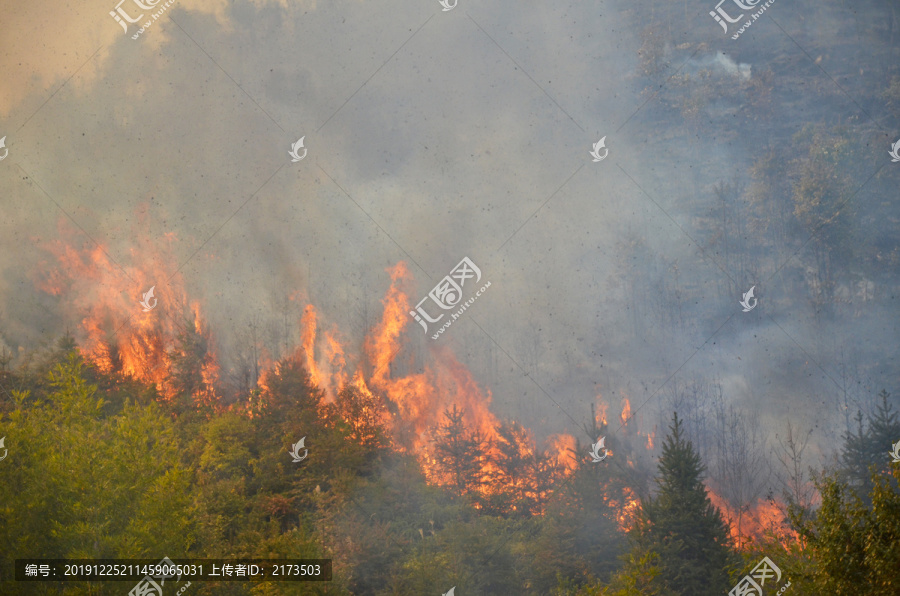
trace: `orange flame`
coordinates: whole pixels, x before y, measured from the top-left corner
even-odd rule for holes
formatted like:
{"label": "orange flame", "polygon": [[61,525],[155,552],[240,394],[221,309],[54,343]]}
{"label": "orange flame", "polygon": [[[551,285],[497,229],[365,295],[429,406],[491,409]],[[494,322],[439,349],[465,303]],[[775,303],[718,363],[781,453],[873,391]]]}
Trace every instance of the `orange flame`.
{"label": "orange flame", "polygon": [[549,436],[547,441],[555,455],[558,462],[566,467],[569,472],[574,471],[578,466],[578,461],[575,454],[576,446],[576,440],[574,436],[567,434],[557,434]]}
{"label": "orange flame", "polygon": [[303,361],[310,376],[312,383],[320,387],[322,386],[322,376],[316,363],[314,351],[314,346],[316,335],[316,312],[313,305],[309,304],[304,309],[301,321],[301,344],[300,349],[303,356]]}
{"label": "orange flame", "polygon": [[617,524],[622,531],[627,531],[633,524],[640,509],[640,501],[634,491],[627,487],[623,488],[624,504],[619,508],[617,501],[610,501],[610,505],[613,506],[616,511]]}
{"label": "orange flame", "polygon": [[598,394],[596,400],[597,398],[596,418],[597,426],[602,428],[606,426],[607,422],[608,404],[602,401],[602,396]]}
{"label": "orange flame", "polygon": [[322,388],[326,391],[326,395],[333,399],[334,389],[346,386],[347,378],[344,369],[346,365],[346,360],[343,347],[337,339],[335,330],[324,333],[325,347],[324,351],[330,371],[333,373],[323,381],[325,384]]}
{"label": "orange flame", "polygon": [[[56,242],[50,249],[59,265],[42,267],[37,284],[43,291],[61,298],[61,306],[69,316],[83,321],[76,338],[86,358],[106,373],[119,374],[156,385],[163,399],[173,399],[184,387],[173,385],[173,378],[189,378],[191,395],[197,405],[219,405],[215,389],[220,374],[212,338],[196,301],[189,301],[181,279],[173,267],[157,263],[175,263],[166,250],[166,242],[152,244],[147,238],[131,252],[131,264],[122,272],[99,246],[81,250],[73,243]],[[291,357],[302,363],[313,381],[331,402],[344,387],[353,386],[373,403],[384,402],[395,415],[389,415],[386,409],[377,416],[387,428],[394,449],[416,453],[430,482],[439,477],[429,431],[444,423],[443,413],[453,406],[461,411],[466,425],[477,432],[490,444],[488,456],[498,456],[499,422],[490,410],[491,392],[479,386],[469,370],[447,348],[431,345],[428,362],[414,364],[412,355],[403,356],[403,367],[394,366],[404,352],[410,305],[407,291],[413,279],[402,261],[390,269],[391,283],[382,302],[384,309],[380,320],[363,339],[363,356],[352,366],[335,328],[322,332],[315,306],[307,304],[299,321],[300,339]],[[251,416],[264,409],[269,381],[275,364],[266,352],[259,359],[262,367],[248,401],[235,409]],[[569,434],[550,438],[548,452],[568,475],[579,465],[572,456],[576,441]],[[524,459],[538,454],[530,430],[524,428],[514,446]],[[150,312],[142,312],[138,302],[142,294],[155,284],[158,303]],[[175,374],[185,365],[198,366],[197,375]],[[496,478],[492,463],[483,463],[485,475]],[[606,425],[607,405],[601,403],[599,418]],[[484,492],[500,491],[503,487],[487,486]],[[304,295],[299,291],[292,294],[292,300]],[[417,372],[401,372],[413,367]]]}
{"label": "orange flame", "polygon": [[310,376],[310,380],[318,387],[324,391],[326,404],[333,402],[337,393],[347,384],[348,375],[346,369],[346,359],[344,349],[337,337],[337,329],[324,332],[322,345],[318,346],[320,357],[316,358],[317,338],[317,313],[315,307],[311,304],[307,304],[302,315],[301,322],[300,345],[293,356],[301,361],[305,366]]}
{"label": "orange flame", "polygon": [[400,336],[409,319],[409,300],[400,287],[411,279],[405,263],[400,262],[390,270],[390,274],[392,283],[386,296],[382,301],[384,308],[382,319],[366,338],[364,346],[365,350],[373,369],[371,378],[374,384],[381,385],[387,382],[390,372],[390,366],[400,349]]}
{"label": "orange flame", "polygon": [[[479,433],[488,443],[487,460],[481,464],[484,477],[496,478],[498,470],[491,460],[500,454],[497,446],[499,421],[490,410],[491,392],[479,386],[468,369],[459,362],[450,350],[433,346],[429,352],[433,357],[428,363],[420,364],[421,372],[403,374],[394,365],[404,352],[407,325],[413,320],[407,314],[410,309],[406,289],[412,281],[405,264],[401,262],[390,269],[391,284],[382,302],[384,310],[381,318],[366,337],[363,344],[367,361],[354,371],[348,370],[343,348],[334,335],[325,335],[325,348],[329,353],[329,374],[318,374],[323,383],[333,378],[338,388],[345,382],[341,379],[352,378],[352,385],[368,396],[380,396],[390,404],[394,415],[386,421],[394,450],[416,453],[429,482],[441,484],[444,480],[431,438],[431,431],[445,422],[444,413],[453,406],[462,412],[464,422],[469,429]],[[575,437],[561,435],[550,439],[550,450],[567,475],[578,465],[570,455],[575,446]],[[309,361],[317,346],[313,323],[311,319],[305,326],[303,358]],[[536,449],[530,431],[525,428],[521,441],[514,445],[522,457],[534,456]],[[480,488],[483,493],[496,493],[504,488],[498,485],[488,485]],[[371,371],[367,376],[363,374],[363,369]]]}
{"label": "orange flame", "polygon": [[740,514],[715,492],[707,487],[707,492],[713,505],[719,509],[729,528],[729,534],[739,548],[749,548],[752,543],[762,541],[768,533],[774,535],[785,547],[799,540],[799,536],[790,526],[786,516],[784,506],[773,500],[760,499]]}
{"label": "orange flame", "polygon": [[631,415],[631,406],[629,401],[627,397],[623,399],[623,405],[621,415],[621,421],[623,426],[626,425]]}
{"label": "orange flame", "polygon": [[[184,360],[199,359],[199,381],[191,389],[195,403],[209,405],[218,401],[215,391],[219,370],[198,302],[188,302],[180,276],[173,267],[159,264],[176,262],[169,254],[174,235],[168,234],[155,244],[135,233],[140,243],[130,251],[130,264],[121,265],[110,260],[106,247],[98,245],[80,250],[74,241],[57,240],[44,246],[57,262],[55,266],[44,260],[35,275],[36,288],[60,298],[60,310],[69,318],[81,319],[82,325],[74,334],[85,358],[105,374],[117,374],[155,385],[163,399],[171,400],[178,390],[173,383],[173,357]],[[155,296],[147,302],[153,306],[148,311],[139,303],[152,286]],[[60,223],[59,238],[73,238],[77,234]],[[147,219],[139,213],[137,226]]]}

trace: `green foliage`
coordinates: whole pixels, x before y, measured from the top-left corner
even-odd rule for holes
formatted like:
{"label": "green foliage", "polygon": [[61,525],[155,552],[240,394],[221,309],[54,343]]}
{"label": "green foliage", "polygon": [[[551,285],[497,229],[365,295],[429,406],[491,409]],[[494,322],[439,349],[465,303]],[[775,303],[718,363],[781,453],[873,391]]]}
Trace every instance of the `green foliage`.
{"label": "green foliage", "polygon": [[[3,425],[10,454],[4,463],[0,485],[0,541],[17,557],[76,558],[184,556],[194,543],[195,531],[190,495],[191,472],[179,462],[179,446],[172,422],[154,403],[142,406],[127,402],[119,415],[104,416],[104,401],[97,393],[97,387],[86,382],[84,365],[77,353],[72,352],[47,375],[49,393],[40,401],[31,401],[26,393],[16,393],[15,403]],[[27,593],[25,586],[4,586],[4,593]]]}
{"label": "green foliage", "polygon": [[363,452],[371,456],[388,445],[388,438],[382,425],[387,415],[387,411],[381,399],[370,393],[348,385],[338,393],[335,403],[330,405],[328,413],[332,422],[340,428],[351,444],[361,447]]}
{"label": "green foliage", "polygon": [[440,463],[440,468],[444,473],[444,483],[460,494],[468,494],[477,492],[487,480],[484,474],[485,465],[488,460],[488,441],[476,430],[468,430],[463,421],[463,414],[455,405],[444,413],[445,421],[435,432],[435,453]]}
{"label": "green foliage", "polygon": [[868,494],[872,505],[868,507],[856,493],[835,475],[823,474],[816,484],[822,499],[821,507],[811,519],[800,516],[798,510],[791,510],[792,520],[808,543],[814,566],[809,575],[815,592],[846,596],[861,594],[876,596],[896,595],[900,589],[900,575],[896,572],[900,565],[900,551],[896,548],[900,541],[900,492],[896,487],[896,481],[900,479],[900,467],[894,466],[889,478],[873,470],[871,477],[872,491]]}
{"label": "green foliage", "polygon": [[731,585],[727,570],[735,561],[727,528],[719,512],[710,501],[703,483],[704,466],[692,444],[684,438],[681,422],[675,413],[670,433],[665,439],[658,467],[658,495],[642,502],[642,513],[631,533],[633,549],[624,573],[619,579],[626,589],[638,590],[643,594],[713,596],[726,592]]}
{"label": "green foliage", "polygon": [[[272,557],[334,558],[335,579],[328,584],[253,584],[194,582],[189,590],[196,594],[403,594],[440,593],[457,584],[459,592],[547,594],[564,578],[579,590],[613,571],[623,542],[610,503],[623,501],[623,479],[584,465],[562,493],[557,490],[564,471],[553,455],[536,449],[526,430],[513,422],[501,426],[495,446],[465,425],[460,410],[451,408],[433,435],[437,439],[435,473],[445,475],[452,490],[428,485],[416,455],[393,452],[383,425],[388,414],[381,397],[347,386],[329,404],[298,361],[289,358],[276,364],[247,403],[225,407],[192,401],[202,394],[203,345],[200,337],[185,335],[165,390],[179,386],[175,400],[158,403],[155,388],[86,366],[69,340],[36,356],[17,371],[4,370],[4,384],[28,390],[9,392],[0,409],[10,455],[0,470],[0,537],[20,556],[65,557]],[[65,594],[120,594],[123,584],[61,585]],[[287,454],[290,445],[304,435],[312,457],[296,464]],[[4,593],[59,593],[58,585],[4,586]]]}
{"label": "green foliage", "polygon": [[483,517],[462,522],[450,522],[436,535],[422,538],[418,547],[399,569],[390,586],[383,594],[441,594],[455,585],[459,593],[482,594],[513,594],[522,592],[521,582],[517,576],[518,567],[510,547],[519,528],[516,523],[501,518]]}
{"label": "green foliage", "polygon": [[[450,407],[431,435],[435,441],[428,474],[444,479],[443,486],[429,485],[417,454],[394,451],[383,424],[387,415],[383,398],[355,388],[343,388],[330,404],[297,360],[278,362],[248,403],[171,413],[156,403],[154,390],[87,366],[68,341],[31,359],[26,368],[4,372],[4,383],[13,388],[2,397],[2,431],[10,454],[0,468],[0,539],[18,557],[333,558],[335,579],[327,584],[193,582],[190,591],[198,596],[319,594],[398,595],[441,594],[455,584],[459,593],[588,596],[723,594],[732,584],[727,572],[735,566],[724,522],[705,494],[702,463],[676,416],[659,460],[656,497],[645,500],[630,533],[630,553],[618,518],[626,501],[646,489],[631,468],[582,462],[566,473],[549,453],[536,448],[526,429],[511,421],[501,426],[493,443],[466,425],[460,409]],[[877,596],[897,593],[895,544],[900,542],[900,496],[896,487],[897,469],[884,476],[887,438],[900,434],[897,417],[882,391],[882,405],[857,432],[846,435],[843,470],[818,482],[824,503],[818,511],[791,512],[804,540],[776,555],[786,573],[797,578],[797,596],[817,593],[852,594],[861,585]],[[123,584],[17,584],[3,584],[3,594],[119,594]],[[311,457],[292,463],[287,449],[304,435]],[[870,462],[880,465],[866,480],[867,494],[857,497],[862,466]],[[764,547],[769,556],[778,549],[774,539]],[[613,445],[617,455],[629,451],[624,443]],[[745,567],[760,558],[746,552]],[[7,578],[12,564],[6,561],[0,571]],[[594,427],[587,433],[600,436],[606,429]]]}
{"label": "green foliage", "polygon": [[[554,494],[543,516],[538,519],[535,535],[524,543],[523,550],[532,554],[533,563],[523,572],[539,594],[549,593],[553,590],[581,590],[608,580],[620,567],[619,559],[627,547],[624,533],[617,518],[628,498],[633,498],[635,486],[623,474],[623,468],[615,465],[597,465],[582,460],[572,474]],[[577,443],[575,453],[585,453],[588,447]],[[591,435],[598,435],[603,429],[589,429]],[[614,451],[619,448],[618,444],[611,444]]]}

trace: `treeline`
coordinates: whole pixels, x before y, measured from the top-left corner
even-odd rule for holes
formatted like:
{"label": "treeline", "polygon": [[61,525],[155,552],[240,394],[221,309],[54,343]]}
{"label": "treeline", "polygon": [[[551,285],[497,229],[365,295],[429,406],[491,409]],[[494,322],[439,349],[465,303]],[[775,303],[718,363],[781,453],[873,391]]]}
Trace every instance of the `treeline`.
{"label": "treeline", "polygon": [[[499,445],[489,445],[452,409],[432,432],[436,440],[434,467],[445,486],[428,485],[415,453],[393,451],[387,429],[381,423],[386,403],[354,388],[346,388],[329,404],[298,361],[282,359],[245,401],[222,407],[199,405],[186,393],[164,401],[154,389],[115,375],[105,375],[83,360],[73,343],[65,338],[56,349],[30,358],[17,369],[0,372],[0,436],[5,436],[9,455],[0,468],[0,536],[6,554],[1,571],[3,594],[121,594],[131,588],[121,583],[11,583],[13,558],[333,558],[334,580],[329,583],[282,584],[192,583],[191,594],[441,594],[457,585],[456,594],[551,593],[562,576],[584,580],[611,574],[624,547],[613,510],[604,501],[619,499],[624,481],[608,469],[585,467],[565,489],[552,495],[546,483],[561,476],[561,470],[543,453],[526,454],[511,446],[525,433],[512,422],[499,432]],[[303,436],[310,455],[300,463],[293,463],[288,448]],[[184,367],[171,373],[187,379]],[[487,485],[507,487],[493,493]]]}
{"label": "treeline", "polygon": [[[54,349],[22,358],[13,371],[8,357],[0,363],[0,433],[10,454],[0,464],[0,539],[5,553],[0,568],[3,594],[123,594],[133,586],[123,583],[18,583],[11,581],[14,558],[332,558],[335,579],[327,583],[191,583],[188,594],[275,594],[440,595],[456,585],[455,594],[613,595],[725,594],[763,556],[768,556],[790,580],[792,594],[897,594],[900,532],[900,465],[891,466],[884,445],[900,439],[900,424],[885,395],[880,409],[847,435],[842,464],[819,476],[820,508],[789,499],[792,521],[800,539],[784,546],[775,537],[737,551],[729,539],[727,526],[705,493],[703,461],[674,417],[652,487],[636,482],[621,451],[602,464],[589,464],[587,443],[576,445],[576,468],[567,472],[552,455],[532,448],[526,430],[507,422],[489,439],[470,426],[458,410],[450,408],[431,432],[433,444],[426,477],[417,455],[394,449],[384,419],[391,414],[383,398],[347,387],[329,404],[298,361],[284,358],[265,374],[265,382],[244,399],[227,407],[195,400],[187,393],[165,400],[152,388],[116,375],[103,374],[82,358],[73,341],[65,337]],[[304,435],[309,457],[294,463],[287,449]],[[644,495],[635,517],[621,517],[629,495]],[[190,357],[173,374],[189,379]]]}

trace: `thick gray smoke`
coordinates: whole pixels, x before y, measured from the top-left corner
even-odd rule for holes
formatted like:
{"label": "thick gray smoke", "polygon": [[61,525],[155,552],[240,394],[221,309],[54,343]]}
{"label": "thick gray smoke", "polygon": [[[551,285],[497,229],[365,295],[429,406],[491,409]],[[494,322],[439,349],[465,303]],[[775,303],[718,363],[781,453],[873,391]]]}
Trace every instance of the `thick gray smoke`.
{"label": "thick gray smoke", "polygon": [[[72,52],[33,53],[33,43],[16,35],[0,36],[7,93],[0,106],[9,155],[0,165],[3,216],[0,222],[0,347],[32,349],[81,324],[77,313],[99,289],[86,279],[56,297],[38,287],[59,264],[46,249],[59,241],[89,251],[102,244],[112,266],[134,274],[142,263],[165,262],[177,270],[189,297],[202,301],[225,370],[242,359],[251,325],[274,356],[295,344],[303,305],[315,304],[323,327],[335,327],[354,353],[380,315],[392,265],[405,260],[417,284],[409,298],[415,304],[466,255],[493,285],[436,341],[409,318],[404,366],[412,370],[430,361],[434,342],[448,345],[493,395],[493,411],[534,428],[537,436],[580,432],[600,394],[614,419],[626,397],[645,432],[664,423],[685,387],[718,385],[724,403],[757,420],[764,445],[788,420],[815,431],[823,451],[882,387],[897,392],[897,235],[877,233],[883,244],[870,251],[864,237],[897,214],[897,166],[868,179],[887,159],[887,134],[899,113],[881,98],[892,65],[882,25],[897,10],[887,2],[867,2],[858,14],[829,1],[804,18],[806,4],[775,4],[767,13],[796,36],[814,63],[772,22],[759,21],[735,42],[707,15],[715,3],[610,2],[586,11],[558,2],[529,6],[507,0],[441,11],[437,2],[261,2],[176,3],[135,41],[108,14],[115,3],[96,1],[45,18],[42,33]],[[790,204],[800,166],[786,162],[780,174],[753,174],[761,158],[788,145],[807,126],[844,130],[849,146],[873,148],[856,154],[846,179],[853,218],[846,245],[811,239]],[[838,32],[852,28],[854,64],[847,66]],[[166,280],[135,279],[129,301],[155,283],[165,297]],[[759,307],[744,314],[738,301],[754,285]],[[292,164],[287,151],[303,135],[308,155]],[[603,135],[609,155],[595,164],[588,151]],[[28,22],[36,15],[10,4],[12,24]],[[796,160],[806,159],[815,143],[798,140]]]}

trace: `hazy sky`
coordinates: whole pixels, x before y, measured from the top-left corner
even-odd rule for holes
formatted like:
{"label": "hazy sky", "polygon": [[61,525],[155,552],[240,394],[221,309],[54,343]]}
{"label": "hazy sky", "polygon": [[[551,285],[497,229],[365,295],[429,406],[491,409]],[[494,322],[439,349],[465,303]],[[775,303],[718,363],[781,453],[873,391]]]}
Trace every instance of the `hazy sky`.
{"label": "hazy sky", "polygon": [[[897,390],[897,301],[853,297],[854,309],[825,322],[814,315],[804,288],[774,274],[791,256],[741,272],[711,243],[730,223],[718,223],[713,185],[744,180],[769,135],[808,124],[867,121],[884,162],[895,136],[883,106],[857,105],[870,76],[886,69],[871,31],[897,10],[888,2],[862,2],[850,8],[779,0],[736,41],[709,16],[715,1],[676,3],[684,19],[660,20],[653,2],[459,2],[446,12],[437,1],[176,1],[135,40],[110,15],[116,1],[23,2],[0,1],[0,129],[10,153],[0,164],[0,339],[13,349],[33,346],[77,324],[78,301],[91,299],[87,282],[79,300],[50,297],[34,288],[34,272],[52,264],[42,247],[57,240],[103,244],[113,261],[127,269],[147,260],[173,258],[191,295],[201,299],[224,352],[234,340],[226,330],[257,316],[277,318],[285,297],[300,292],[350,341],[359,341],[363,312],[373,324],[390,281],[387,268],[405,260],[417,282],[410,297],[416,303],[465,256],[477,264],[491,287],[436,341],[411,320],[406,330],[412,346],[448,345],[492,393],[495,413],[518,418],[542,434],[577,430],[599,392],[615,405],[628,396],[649,424],[668,383],[700,376],[720,379],[730,401],[762,417],[769,433],[789,415],[805,425],[836,429],[840,391],[865,399],[875,389]],[[793,76],[771,82],[775,88],[825,96],[842,110],[785,111],[750,95],[711,97],[694,121],[660,119],[661,100],[674,85],[704,77],[735,87],[757,81],[760,72],[788,63]],[[830,40],[849,29],[858,36],[853,72],[829,53]],[[653,74],[642,71],[647,26],[666,68]],[[752,130],[734,130],[734,114],[760,110]],[[759,307],[744,314],[738,300],[754,284]],[[609,157],[595,164],[588,151],[604,135]],[[287,151],[303,135],[307,158],[292,164]],[[150,12],[127,0],[120,6],[131,16]],[[882,164],[864,164],[866,175]],[[726,0],[730,15],[742,12]]]}

